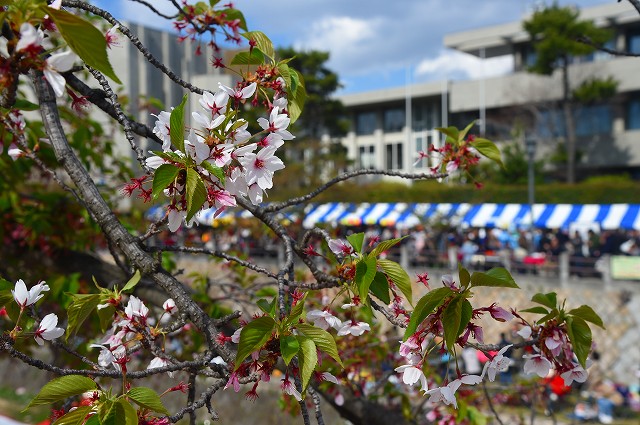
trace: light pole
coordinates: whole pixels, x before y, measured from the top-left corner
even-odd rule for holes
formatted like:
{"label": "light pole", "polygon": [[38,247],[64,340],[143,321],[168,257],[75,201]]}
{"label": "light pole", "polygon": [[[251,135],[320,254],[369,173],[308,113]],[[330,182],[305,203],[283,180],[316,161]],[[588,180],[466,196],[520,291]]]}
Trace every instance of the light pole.
{"label": "light pole", "polygon": [[535,201],[535,181],[534,164],[536,149],[536,139],[530,136],[525,139],[525,143],[528,160],[528,200],[530,212],[530,219],[531,223],[530,232],[530,253],[534,251],[534,215],[533,208]]}

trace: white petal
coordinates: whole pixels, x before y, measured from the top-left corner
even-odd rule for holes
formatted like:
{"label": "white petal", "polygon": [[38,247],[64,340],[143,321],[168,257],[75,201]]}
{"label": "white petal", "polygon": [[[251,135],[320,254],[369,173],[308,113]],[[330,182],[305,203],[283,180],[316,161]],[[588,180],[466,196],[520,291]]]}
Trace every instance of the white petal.
{"label": "white petal", "polygon": [[55,93],[57,97],[63,96],[65,87],[66,85],[66,81],[63,76],[58,73],[58,72],[47,69],[43,71],[45,77],[51,86]]}

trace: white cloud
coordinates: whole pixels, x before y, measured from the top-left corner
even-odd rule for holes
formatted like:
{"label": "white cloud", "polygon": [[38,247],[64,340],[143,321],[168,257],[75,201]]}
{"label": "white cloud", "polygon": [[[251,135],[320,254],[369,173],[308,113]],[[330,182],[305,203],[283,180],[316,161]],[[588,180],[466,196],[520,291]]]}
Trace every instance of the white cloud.
{"label": "white cloud", "polygon": [[472,55],[463,53],[456,51],[442,49],[436,58],[430,58],[422,60],[417,66],[414,74],[421,79],[435,80],[444,79],[476,79],[504,75],[512,71],[514,66],[513,61],[513,57],[509,56],[496,57],[483,60]]}
{"label": "white cloud", "polygon": [[331,52],[329,64],[339,73],[345,73],[352,74],[356,71],[374,65],[372,51],[377,44],[377,38],[382,28],[383,21],[377,18],[369,19],[362,19],[346,16],[328,16],[312,23],[307,33],[300,39],[293,44],[296,49],[307,50],[319,50]]}

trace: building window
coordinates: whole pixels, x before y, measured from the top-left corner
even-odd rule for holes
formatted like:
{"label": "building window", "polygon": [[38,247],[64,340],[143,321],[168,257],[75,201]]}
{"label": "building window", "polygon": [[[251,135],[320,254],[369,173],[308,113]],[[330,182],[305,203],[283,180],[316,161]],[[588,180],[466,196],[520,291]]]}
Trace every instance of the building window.
{"label": "building window", "polygon": [[626,50],[631,53],[640,54],[640,30],[629,31],[626,35]]}
{"label": "building window", "polygon": [[640,129],[640,97],[634,97],[627,103],[626,108],[626,129],[631,130],[636,130]]}
{"label": "building window", "polygon": [[578,108],[575,113],[576,129],[576,135],[579,137],[585,137],[595,135],[610,134],[612,130],[612,120],[611,105],[591,105]]}
{"label": "building window", "polygon": [[376,128],[376,112],[361,112],[356,115],[356,135],[369,135],[373,134]]}
{"label": "building window", "polygon": [[427,158],[423,157],[420,152],[428,153],[428,139],[421,136],[415,137],[415,160],[418,161],[415,165],[416,168],[423,168],[428,167]]}
{"label": "building window", "polygon": [[385,149],[386,159],[385,157],[386,167],[387,170],[398,170],[403,169],[403,143],[393,143],[391,144],[386,144]]}
{"label": "building window", "polygon": [[405,113],[404,109],[400,108],[396,108],[392,109],[388,109],[384,111],[384,131],[387,133],[396,132],[400,132],[404,128],[405,122]]}
{"label": "building window", "polygon": [[368,146],[359,146],[359,165],[360,169],[376,169],[375,156],[375,145],[370,145]]}
{"label": "building window", "polygon": [[[573,115],[575,127],[575,133],[577,137],[586,137],[605,134],[610,134],[612,130],[612,113],[610,105],[591,105],[579,107],[573,111]],[[538,123],[537,133],[544,138],[551,138],[566,137],[566,131],[565,118],[562,110],[550,110],[541,112],[541,119]]]}

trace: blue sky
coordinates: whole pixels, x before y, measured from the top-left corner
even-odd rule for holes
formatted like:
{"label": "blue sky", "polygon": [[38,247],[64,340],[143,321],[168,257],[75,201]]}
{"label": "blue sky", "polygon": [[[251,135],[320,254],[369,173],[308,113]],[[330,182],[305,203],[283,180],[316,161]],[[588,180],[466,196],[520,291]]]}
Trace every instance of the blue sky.
{"label": "blue sky", "polygon": [[[491,59],[482,64],[474,57],[444,49],[442,40],[445,34],[513,21],[521,18],[541,1],[525,0],[272,0],[267,2],[254,0],[237,0],[233,2],[245,15],[249,29],[263,31],[279,46],[293,46],[299,49],[312,49],[330,51],[329,67],[340,75],[343,86],[342,93],[352,93],[404,85],[406,81],[417,82],[450,79],[465,79],[508,72],[511,64],[508,58]],[[142,5],[128,0],[103,0],[95,3],[110,10],[116,17],[160,28],[171,29],[169,22],[150,15]],[[615,0],[559,0],[560,5],[575,5],[583,7],[616,2]],[[153,5],[162,10],[170,11],[171,5],[168,0],[154,0]]]}

